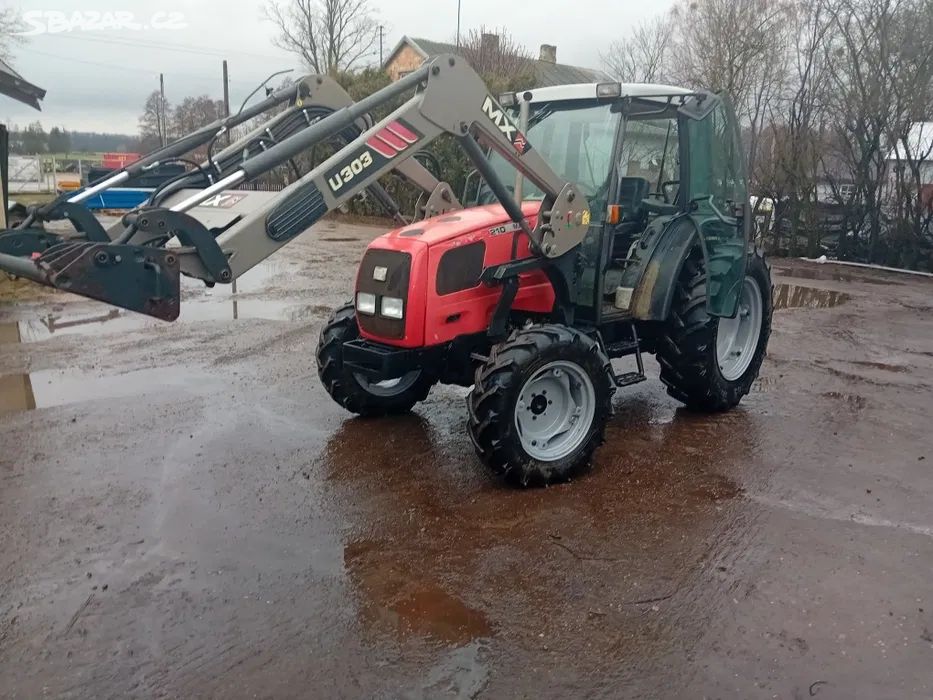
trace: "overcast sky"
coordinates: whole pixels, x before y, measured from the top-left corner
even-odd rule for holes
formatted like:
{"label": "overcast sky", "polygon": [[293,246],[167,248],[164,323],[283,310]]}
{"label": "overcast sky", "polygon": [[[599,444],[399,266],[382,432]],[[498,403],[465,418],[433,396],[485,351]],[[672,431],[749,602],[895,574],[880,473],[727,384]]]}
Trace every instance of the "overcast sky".
{"label": "overcast sky", "polygon": [[[14,66],[25,78],[48,90],[42,114],[0,95],[0,118],[9,125],[41,120],[46,130],[56,125],[75,130],[137,133],[137,120],[147,95],[158,86],[159,72],[165,75],[167,100],[173,102],[190,95],[208,94],[218,99],[222,96],[221,60],[226,58],[230,64],[231,98],[234,109],[257,84],[275,70],[301,67],[295,57],[272,46],[273,26],[263,18],[263,0],[161,0],[157,2],[134,0],[0,0],[0,5],[17,7],[23,12],[62,11],[69,20],[75,12],[90,21],[89,11],[131,13],[139,29],[106,29],[36,34],[15,50]],[[559,62],[599,68],[599,52],[633,24],[670,6],[671,1],[618,0],[612,4],[601,0],[538,0],[534,3],[504,3],[500,0],[461,0],[461,28],[504,27],[536,53],[540,43],[557,44]],[[385,27],[385,54],[404,34],[449,41],[456,33],[457,0],[370,0],[375,15]],[[378,63],[378,45],[372,61]]]}

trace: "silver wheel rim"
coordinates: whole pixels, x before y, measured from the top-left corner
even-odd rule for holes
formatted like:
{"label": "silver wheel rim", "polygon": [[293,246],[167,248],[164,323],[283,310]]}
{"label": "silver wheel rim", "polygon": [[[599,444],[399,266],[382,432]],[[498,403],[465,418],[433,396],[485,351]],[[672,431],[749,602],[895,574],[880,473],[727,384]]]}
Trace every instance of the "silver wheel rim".
{"label": "silver wheel rim", "polygon": [[735,381],[741,378],[750,366],[755,354],[760,336],[763,313],[762,295],[758,284],[752,277],[746,276],[743,283],[735,319],[719,318],[717,333],[717,359],[722,376],[728,381]]}
{"label": "silver wheel rim", "polygon": [[354,373],[354,377],[359,384],[366,392],[376,396],[388,398],[396,396],[408,390],[417,382],[421,375],[421,370],[413,370],[399,377],[375,382],[371,381],[365,374],[359,373]]}
{"label": "silver wheel rim", "polygon": [[595,415],[596,400],[593,384],[587,373],[577,364],[566,361],[554,361],[538,369],[523,385],[514,409],[514,421],[524,451],[531,457],[540,461],[556,461],[574,452],[586,438]]}

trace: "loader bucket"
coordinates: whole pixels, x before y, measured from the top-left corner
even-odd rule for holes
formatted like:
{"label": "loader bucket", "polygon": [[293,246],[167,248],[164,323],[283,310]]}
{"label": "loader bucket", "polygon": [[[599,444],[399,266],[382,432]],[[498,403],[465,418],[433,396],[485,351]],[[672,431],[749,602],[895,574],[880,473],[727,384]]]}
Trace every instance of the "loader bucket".
{"label": "loader bucket", "polygon": [[121,244],[85,242],[65,242],[53,246],[34,259],[0,253],[0,270],[14,276],[29,279],[39,283],[168,321],[176,320],[179,313],[180,279],[178,257],[170,250]]}

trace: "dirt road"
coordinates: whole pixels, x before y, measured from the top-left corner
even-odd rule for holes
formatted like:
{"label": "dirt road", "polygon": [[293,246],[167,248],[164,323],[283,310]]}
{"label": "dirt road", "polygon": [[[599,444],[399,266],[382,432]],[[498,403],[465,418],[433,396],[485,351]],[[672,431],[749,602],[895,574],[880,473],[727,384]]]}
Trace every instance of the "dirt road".
{"label": "dirt road", "polygon": [[63,296],[0,306],[0,696],[17,697],[616,698],[620,697],[819,698],[931,698],[933,686],[933,281],[785,261],[774,266],[779,310],[762,378],[740,409],[718,416],[693,415],[677,407],[655,379],[616,396],[616,414],[592,470],[571,484],[544,490],[512,491],[485,473],[464,433],[464,390],[439,387],[411,416],[374,422],[353,419],[330,401],[317,380],[312,354],[327,311],[349,297],[355,263],[374,229],[325,223],[313,248],[310,235],[241,280],[237,296],[191,288],[181,322],[170,325]]}

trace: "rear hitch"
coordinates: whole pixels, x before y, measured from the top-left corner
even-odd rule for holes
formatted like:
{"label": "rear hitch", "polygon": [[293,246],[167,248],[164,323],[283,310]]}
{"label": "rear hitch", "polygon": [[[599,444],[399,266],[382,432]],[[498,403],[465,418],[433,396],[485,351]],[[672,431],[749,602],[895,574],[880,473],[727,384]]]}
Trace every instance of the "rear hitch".
{"label": "rear hitch", "polygon": [[19,277],[27,278],[45,285],[98,300],[133,311],[169,321],[175,320],[179,314],[180,280],[178,256],[170,250],[124,244],[81,242],[64,242],[50,248],[34,260],[0,254],[0,270]]}

